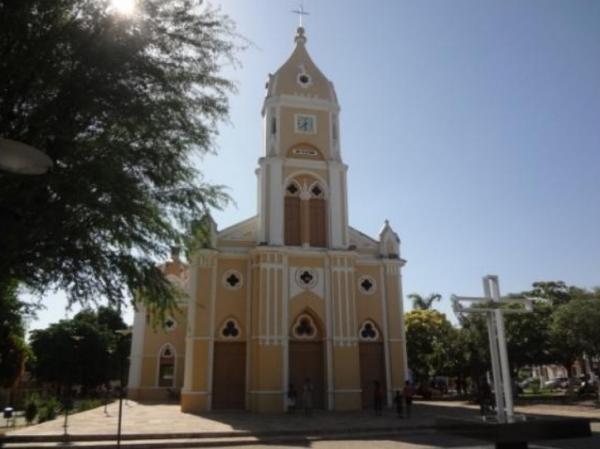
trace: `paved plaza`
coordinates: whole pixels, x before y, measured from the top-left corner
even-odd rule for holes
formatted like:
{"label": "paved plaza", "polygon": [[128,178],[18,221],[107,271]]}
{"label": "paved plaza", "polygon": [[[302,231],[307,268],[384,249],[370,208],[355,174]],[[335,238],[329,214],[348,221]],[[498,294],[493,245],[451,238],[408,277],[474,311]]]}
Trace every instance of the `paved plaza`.
{"label": "paved plaza", "polygon": [[[243,412],[208,413],[201,416],[181,413],[178,404],[155,404],[127,401],[123,408],[123,433],[131,435],[138,434],[174,434],[213,433],[226,439],[221,443],[231,442],[225,447],[235,447],[236,435],[284,434],[321,431],[327,434],[339,435],[334,441],[296,440],[291,442],[270,443],[267,447],[309,447],[318,449],[357,448],[367,447],[377,449],[424,449],[442,447],[463,448],[492,448],[478,441],[444,434],[434,430],[435,418],[446,417],[477,417],[478,409],[475,405],[455,401],[423,402],[415,404],[411,419],[398,419],[390,409],[381,417],[376,417],[371,411],[340,413],[316,412],[311,416],[306,416],[299,411],[292,415],[262,415]],[[590,449],[600,447],[600,411],[591,404],[574,405],[534,405],[517,407],[517,412],[543,416],[584,417],[592,419],[593,438],[541,442],[530,447],[540,449]],[[73,415],[69,419],[69,433],[73,435],[114,435],[117,427],[118,403],[112,403],[107,408],[107,414],[102,407]],[[60,435],[63,431],[63,416],[52,421],[19,429],[8,433],[10,435]],[[387,428],[400,429],[397,434],[378,437],[368,433]],[[349,430],[365,432],[346,440],[344,434]],[[244,444],[245,449],[265,447],[260,445],[262,438],[257,438],[255,446]]]}
{"label": "paved plaza", "polygon": [[[388,411],[380,418],[369,411],[359,412],[335,413],[315,411],[312,416],[306,416],[300,410],[293,414],[255,414],[244,412],[216,412],[197,415],[182,413],[178,404],[159,404],[128,401],[123,405],[123,434],[215,432],[282,432],[305,429],[311,430],[316,428],[341,431],[358,427],[368,429],[399,426],[414,427],[429,427],[433,425],[436,414],[440,411],[448,416],[455,415],[456,410],[432,408],[420,405],[415,405],[411,419],[398,419],[392,411]],[[75,414],[69,417],[69,434],[114,434],[117,426],[118,410],[118,401],[107,406],[107,414],[102,407]],[[60,416],[54,420],[16,430],[9,434],[30,435],[41,435],[62,434],[64,419]],[[460,409],[460,413],[468,415],[473,413],[468,409]]]}

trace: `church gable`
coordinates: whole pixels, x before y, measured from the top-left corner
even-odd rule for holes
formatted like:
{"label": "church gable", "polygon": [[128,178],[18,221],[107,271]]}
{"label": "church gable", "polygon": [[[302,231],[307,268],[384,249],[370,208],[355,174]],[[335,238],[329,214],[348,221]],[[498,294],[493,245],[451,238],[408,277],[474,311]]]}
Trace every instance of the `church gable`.
{"label": "church gable", "polygon": [[349,227],[349,235],[350,247],[355,249],[359,252],[366,252],[376,254],[380,243],[367,235],[352,227]]}
{"label": "church gable", "polygon": [[237,246],[235,245],[243,246],[247,246],[248,244],[255,245],[256,241],[257,227],[257,217],[255,216],[228,227],[218,232],[217,237],[218,241],[217,246]]}

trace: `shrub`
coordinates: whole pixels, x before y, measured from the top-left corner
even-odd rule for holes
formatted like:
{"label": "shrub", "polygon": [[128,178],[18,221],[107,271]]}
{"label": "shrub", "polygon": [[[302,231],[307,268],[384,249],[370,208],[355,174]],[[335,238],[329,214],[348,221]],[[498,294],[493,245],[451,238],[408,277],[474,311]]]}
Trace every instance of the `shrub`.
{"label": "shrub", "polygon": [[25,404],[25,413],[24,413],[27,424],[31,424],[34,421],[38,414],[39,409],[38,405],[39,401],[39,397],[35,394],[28,397]]}
{"label": "shrub", "polygon": [[76,412],[81,412],[102,406],[104,403],[102,400],[98,399],[87,399],[82,401],[81,401],[76,408]]}
{"label": "shrub", "polygon": [[51,420],[56,418],[60,407],[60,403],[54,396],[50,396],[43,401],[42,401],[39,407],[38,418],[38,422],[40,423]]}

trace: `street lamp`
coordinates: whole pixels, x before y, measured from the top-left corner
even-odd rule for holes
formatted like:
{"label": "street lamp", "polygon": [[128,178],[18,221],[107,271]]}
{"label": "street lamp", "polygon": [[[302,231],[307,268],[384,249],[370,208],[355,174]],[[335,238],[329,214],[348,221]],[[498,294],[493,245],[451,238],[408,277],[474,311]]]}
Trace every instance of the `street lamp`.
{"label": "street lamp", "polygon": [[[105,395],[104,414],[109,417],[107,408],[109,401],[109,396],[111,388],[110,389],[110,385],[111,373],[109,369],[108,383],[105,386]],[[107,351],[109,358],[109,367],[112,367],[112,363],[110,363],[110,359],[113,353],[114,353],[114,349],[110,347]]]}
{"label": "street lamp", "polygon": [[118,420],[117,441],[117,449],[120,449],[121,438],[122,422],[122,407],[124,392],[124,366],[122,352],[122,343],[125,337],[131,334],[132,330],[130,328],[123,329],[117,330],[114,332],[120,336],[118,344],[119,357],[120,365],[120,381],[119,404]]}
{"label": "street lamp", "polygon": [[[72,370],[70,369],[68,374],[67,391],[65,392],[64,405],[64,409],[65,415],[63,427],[64,429],[64,436],[65,442],[68,438],[68,417],[69,409],[71,406],[72,400],[71,396]],[[76,355],[77,348],[78,346],[78,342],[83,339],[83,336],[77,335],[69,336],[73,342],[73,350],[72,354]],[[76,357],[72,357],[71,362],[74,358]]]}
{"label": "street lamp", "polygon": [[27,144],[13,140],[4,138],[0,138],[0,168],[13,173],[27,175],[37,175],[46,173],[53,165],[52,160],[43,152]]}

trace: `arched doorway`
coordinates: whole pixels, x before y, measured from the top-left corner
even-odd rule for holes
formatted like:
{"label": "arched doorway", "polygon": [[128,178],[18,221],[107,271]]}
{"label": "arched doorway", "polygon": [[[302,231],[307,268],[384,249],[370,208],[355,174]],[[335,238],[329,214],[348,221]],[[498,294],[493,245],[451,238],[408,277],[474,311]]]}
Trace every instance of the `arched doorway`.
{"label": "arched doorway", "polygon": [[236,319],[231,318],[224,321],[219,331],[218,340],[214,342],[212,409],[245,409],[246,379],[246,343],[240,339],[242,334]]}
{"label": "arched doorway", "polygon": [[310,313],[304,312],[297,317],[291,329],[289,347],[289,383],[296,389],[298,396],[297,408],[304,408],[303,389],[307,378],[311,381],[313,388],[313,408],[318,409],[324,408],[325,404],[324,398],[325,394],[325,370],[323,340],[323,333]]}
{"label": "arched doorway", "polygon": [[363,408],[372,408],[374,405],[374,389],[375,381],[379,382],[384,391],[384,404],[386,395],[386,386],[385,363],[384,347],[379,330],[373,321],[367,319],[362,325],[359,331],[359,346],[360,368],[362,396],[362,404]]}

